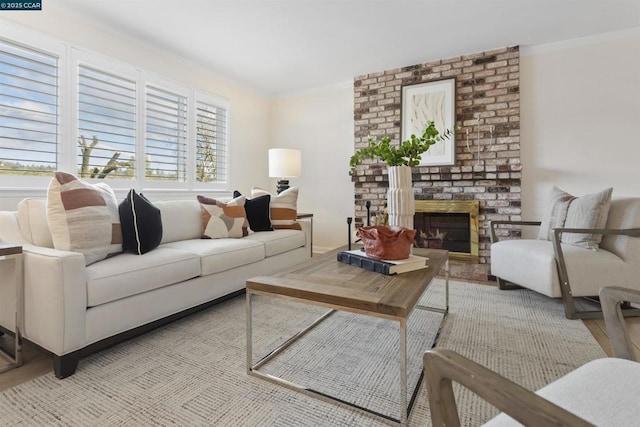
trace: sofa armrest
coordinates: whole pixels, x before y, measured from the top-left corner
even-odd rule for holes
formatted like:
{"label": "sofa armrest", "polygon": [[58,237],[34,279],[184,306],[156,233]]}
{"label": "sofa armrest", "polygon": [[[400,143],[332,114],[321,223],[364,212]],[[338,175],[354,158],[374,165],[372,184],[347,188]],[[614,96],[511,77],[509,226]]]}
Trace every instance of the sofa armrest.
{"label": "sofa armrest", "polygon": [[23,246],[25,308],[24,313],[24,337],[32,341],[57,355],[63,355],[85,346],[85,321],[87,302],[85,259],[81,253],[71,252],[35,246],[27,244]]}
{"label": "sofa armrest", "polygon": [[634,361],[639,361],[635,354],[634,346],[627,331],[627,327],[622,314],[621,307],[621,303],[626,302],[640,304],[640,291],[621,287],[604,287],[600,290],[599,295],[608,336],[613,350],[614,357],[626,359]]}
{"label": "sofa armrest", "polygon": [[529,390],[470,360],[450,350],[438,349],[427,351],[424,355],[424,370],[432,422],[433,426],[459,426],[460,422],[452,386],[452,380],[467,388],[498,409],[525,425],[558,425],[580,427],[592,425],[581,418],[552,403]]}
{"label": "sofa armrest", "polygon": [[533,226],[540,226],[542,222],[538,221],[504,220],[493,220],[489,222],[490,236],[490,242],[494,243],[498,241],[498,239],[495,231],[498,225],[510,225]]}

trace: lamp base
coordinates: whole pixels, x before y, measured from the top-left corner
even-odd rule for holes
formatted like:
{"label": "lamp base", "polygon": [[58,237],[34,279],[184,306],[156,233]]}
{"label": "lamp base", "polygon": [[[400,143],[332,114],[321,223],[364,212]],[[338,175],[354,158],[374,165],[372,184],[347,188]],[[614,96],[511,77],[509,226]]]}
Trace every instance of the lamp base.
{"label": "lamp base", "polygon": [[289,188],[289,180],[282,179],[277,181],[277,194],[279,194],[283,191]]}

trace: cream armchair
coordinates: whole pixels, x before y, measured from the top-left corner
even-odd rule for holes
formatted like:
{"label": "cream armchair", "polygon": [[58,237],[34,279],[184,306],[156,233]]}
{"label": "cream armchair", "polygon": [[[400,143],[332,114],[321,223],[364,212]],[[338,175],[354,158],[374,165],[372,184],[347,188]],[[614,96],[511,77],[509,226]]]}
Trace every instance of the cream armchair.
{"label": "cream armchair", "polygon": [[427,351],[424,356],[424,368],[432,422],[434,426],[459,426],[460,422],[451,381],[456,382],[467,388],[503,412],[484,426],[508,426],[521,424],[536,426],[611,426],[636,425],[640,419],[640,402],[637,391],[640,380],[640,368],[621,313],[621,301],[640,303],[640,291],[621,288],[603,288],[600,294],[608,333],[611,341],[614,357],[594,360],[580,367],[534,393],[452,351],[440,349]]}
{"label": "cream armchair", "polygon": [[[497,232],[518,226],[538,226],[541,222],[521,221],[490,221],[491,249],[491,274],[496,276],[500,289],[510,289],[524,287],[554,298],[562,298],[567,318],[600,318],[603,314],[599,311],[590,311],[579,308],[574,298],[579,297],[596,297],[602,284],[640,289],[640,247],[640,198],[620,198],[612,200],[605,228],[599,229],[554,228],[551,240],[525,239],[498,240]],[[561,242],[562,233],[578,233],[601,234],[602,238],[599,249],[589,249]],[[625,316],[640,316],[640,310],[625,310]]]}

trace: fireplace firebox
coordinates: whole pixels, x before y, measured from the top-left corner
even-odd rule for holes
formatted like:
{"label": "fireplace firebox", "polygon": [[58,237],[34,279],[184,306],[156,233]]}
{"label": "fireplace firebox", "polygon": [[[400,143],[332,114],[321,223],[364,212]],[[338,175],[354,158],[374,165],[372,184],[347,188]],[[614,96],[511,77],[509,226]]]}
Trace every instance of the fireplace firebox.
{"label": "fireplace firebox", "polygon": [[451,258],[478,262],[478,223],[479,201],[449,201],[415,200],[414,227],[417,231],[415,239],[417,247],[428,248],[445,249],[450,251]]}

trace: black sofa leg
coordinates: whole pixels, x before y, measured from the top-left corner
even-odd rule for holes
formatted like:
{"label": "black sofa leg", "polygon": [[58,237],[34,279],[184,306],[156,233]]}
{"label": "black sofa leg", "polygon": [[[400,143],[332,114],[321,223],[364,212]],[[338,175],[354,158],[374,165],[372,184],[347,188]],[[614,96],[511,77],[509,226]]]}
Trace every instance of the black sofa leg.
{"label": "black sofa leg", "polygon": [[77,368],[80,358],[80,351],[76,351],[62,356],[54,355],[54,372],[56,377],[60,379],[65,378],[74,374]]}

